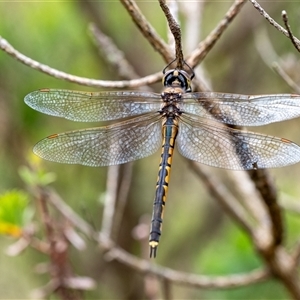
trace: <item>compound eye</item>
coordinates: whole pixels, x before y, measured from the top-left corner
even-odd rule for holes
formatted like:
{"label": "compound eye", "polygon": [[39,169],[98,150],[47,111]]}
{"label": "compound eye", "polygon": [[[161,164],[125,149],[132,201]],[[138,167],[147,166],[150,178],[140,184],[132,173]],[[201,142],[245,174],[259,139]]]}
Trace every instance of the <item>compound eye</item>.
{"label": "compound eye", "polygon": [[172,82],[176,79],[172,78],[174,77],[174,70],[171,70],[169,71],[164,75],[163,80],[163,84],[168,86],[172,84]]}
{"label": "compound eye", "polygon": [[169,70],[165,75],[163,78],[163,85],[166,87],[176,86],[180,86],[184,91],[189,92],[191,91],[190,82],[190,77],[185,71],[181,70],[173,69],[175,70]]}

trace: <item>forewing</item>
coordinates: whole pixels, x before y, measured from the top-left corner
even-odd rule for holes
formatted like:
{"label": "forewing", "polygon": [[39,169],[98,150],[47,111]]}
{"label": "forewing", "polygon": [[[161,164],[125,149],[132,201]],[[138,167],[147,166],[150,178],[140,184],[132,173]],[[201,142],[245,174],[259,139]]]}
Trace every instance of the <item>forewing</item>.
{"label": "forewing", "polygon": [[36,154],[44,159],[61,163],[78,164],[97,167],[98,166],[104,166],[121,164],[149,156],[157,151],[161,145],[161,127],[160,116],[151,114],[134,118],[130,120],[112,125],[103,127],[72,131],[64,133],[51,135],[37,143],[33,149]]}
{"label": "forewing", "polygon": [[27,105],[36,110],[43,113],[64,118],[75,121],[90,122],[114,120],[126,117],[130,117],[140,115],[149,112],[159,110],[161,105],[161,98],[159,94],[149,92],[127,91],[101,92],[87,92],[67,90],[49,89],[40,89],[42,90],[35,91],[27,95],[24,100]]}
{"label": "forewing", "polygon": [[188,117],[181,118],[177,142],[179,151],[182,155],[192,160],[211,166],[235,170],[248,170],[258,168],[269,168],[280,167],[296,163],[300,161],[300,147],[296,144],[288,140],[271,136],[250,132],[233,129],[214,121],[210,120],[199,122]]}
{"label": "forewing", "polygon": [[187,93],[182,95],[183,100],[182,111],[202,117],[210,119],[215,119],[223,123],[234,125],[247,126],[258,126],[290,119],[295,118],[300,116],[300,96],[293,94],[285,94],[263,95],[253,96],[233,94],[206,92],[201,93]]}

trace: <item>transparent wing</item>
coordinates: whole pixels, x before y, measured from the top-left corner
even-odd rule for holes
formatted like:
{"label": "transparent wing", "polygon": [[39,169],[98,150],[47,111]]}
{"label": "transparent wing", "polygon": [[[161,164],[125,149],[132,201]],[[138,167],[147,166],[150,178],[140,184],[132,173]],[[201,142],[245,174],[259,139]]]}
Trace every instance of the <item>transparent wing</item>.
{"label": "transparent wing", "polygon": [[300,147],[292,142],[286,139],[233,129],[215,121],[209,120],[201,122],[186,116],[181,118],[177,142],[178,149],[181,154],[186,157],[204,164],[217,167],[235,170],[248,170],[256,168],[269,168],[280,167],[296,163],[300,161]]}
{"label": "transparent wing", "polygon": [[27,105],[38,111],[46,114],[65,118],[73,121],[92,122],[114,120],[122,118],[135,116],[153,111],[159,111],[161,104],[161,96],[158,94],[149,92],[127,91],[103,92],[87,92],[67,90],[49,89],[40,89],[42,90],[35,91],[25,96],[24,100]]}
{"label": "transparent wing", "polygon": [[90,166],[104,166],[121,164],[149,156],[157,151],[161,145],[162,136],[161,131],[161,124],[159,115],[148,114],[112,125],[95,128],[73,131],[52,135],[42,140],[36,144],[33,150],[36,154],[44,159],[61,163],[80,164]]}
{"label": "transparent wing", "polygon": [[250,96],[246,95],[231,94],[210,92],[204,92],[202,93],[187,93],[182,95],[183,101],[182,107],[183,111],[203,117],[211,119],[216,119],[220,122],[233,125],[248,126],[258,126],[290,119],[295,118],[300,116],[300,95],[290,94],[282,94]]}

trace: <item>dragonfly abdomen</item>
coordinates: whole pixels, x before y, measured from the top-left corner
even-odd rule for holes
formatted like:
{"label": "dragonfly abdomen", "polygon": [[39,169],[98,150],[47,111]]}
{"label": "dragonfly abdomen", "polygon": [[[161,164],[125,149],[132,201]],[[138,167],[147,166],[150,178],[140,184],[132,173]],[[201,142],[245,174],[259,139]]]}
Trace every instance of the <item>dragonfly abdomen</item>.
{"label": "dragonfly abdomen", "polygon": [[150,249],[150,257],[156,256],[156,252],[160,237],[162,228],[163,214],[167,195],[172,161],[175,144],[175,140],[178,132],[178,121],[173,117],[168,117],[163,124],[163,128],[162,132],[163,136],[163,141],[161,157],[156,188],[151,226],[149,241]]}

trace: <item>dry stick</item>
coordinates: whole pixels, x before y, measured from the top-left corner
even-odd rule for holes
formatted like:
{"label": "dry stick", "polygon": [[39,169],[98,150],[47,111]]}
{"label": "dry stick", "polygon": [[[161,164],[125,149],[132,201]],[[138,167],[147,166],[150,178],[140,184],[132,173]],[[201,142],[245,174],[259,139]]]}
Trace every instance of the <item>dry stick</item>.
{"label": "dry stick", "polygon": [[252,226],[248,221],[247,212],[245,209],[238,201],[230,192],[222,182],[218,181],[218,179],[208,172],[204,166],[201,166],[197,163],[193,161],[188,161],[191,168],[202,180],[206,187],[214,198],[221,204],[232,217],[249,235],[253,235]]}
{"label": "dry stick", "polygon": [[174,59],[172,53],[171,49],[169,47],[160,37],[156,32],[155,30],[147,20],[141,12],[140,10],[134,1],[130,0],[121,0],[121,2],[128,12],[132,18],[132,19],[139,29],[144,36],[153,47],[156,51],[160,53],[166,63],[168,63]]}
{"label": "dry stick", "polygon": [[290,26],[288,22],[288,17],[286,11],[282,11],[282,18],[287,31],[290,39],[292,42],[294,46],[298,51],[299,53],[300,51],[300,46],[299,42],[298,45],[295,40],[295,36],[292,33]]}
{"label": "dry stick", "polygon": [[114,219],[115,210],[117,198],[117,194],[119,182],[119,179],[120,165],[117,165],[113,166],[109,166],[107,174],[106,187],[106,194],[104,204],[104,208],[101,229],[101,233],[105,235],[108,238],[113,238],[112,234]]}
{"label": "dry stick", "polygon": [[164,267],[156,266],[145,260],[142,260],[115,246],[109,253],[111,257],[141,273],[153,274],[158,277],[180,285],[191,286],[206,289],[223,289],[234,288],[265,281],[269,276],[269,271],[260,269],[251,271],[246,274],[242,273],[233,275],[221,276],[211,276],[199,275],[183,272],[181,272]]}
{"label": "dry stick", "polygon": [[[162,291],[163,299],[168,300],[169,300],[173,299],[171,291],[171,282],[169,280],[165,279],[163,279],[162,282]],[[176,299],[175,297],[174,299]]]}
{"label": "dry stick", "polygon": [[215,44],[219,39],[228,26],[234,18],[239,12],[244,4],[245,4],[246,0],[236,0],[233,4],[229,9],[223,18],[218,24],[214,30],[200,43],[199,44],[197,48],[187,57],[186,62],[193,68],[203,60]]}
{"label": "dry stick", "polygon": [[131,64],[127,61],[125,57],[124,52],[117,48],[117,47],[114,43],[111,38],[104,34],[95,24],[91,23],[89,26],[89,29],[92,35],[94,41],[99,51],[100,55],[104,57],[107,63],[111,66],[113,70],[116,70],[116,73],[124,79],[132,79],[140,77],[135,71]]}
{"label": "dry stick", "polygon": [[56,291],[57,294],[64,299],[68,300],[69,299],[81,299],[80,294],[75,291],[71,291],[65,284],[70,274],[69,272],[69,268],[67,264],[67,257],[66,253],[68,248],[67,241],[60,235],[59,240],[55,234],[52,220],[49,213],[47,205],[48,193],[44,189],[40,188],[38,190],[38,197],[41,209],[41,213],[42,219],[46,229],[46,234],[49,244],[49,253],[51,264],[50,271],[51,280],[48,285],[56,288],[50,291],[52,292]]}
{"label": "dry stick", "polygon": [[[176,1],[171,1],[167,0],[168,4],[168,7],[172,16],[176,19],[179,24],[180,24],[178,15],[179,11],[178,2],[175,0]],[[167,36],[167,43],[172,50],[174,54],[172,54],[175,55],[175,51],[176,47],[175,46],[175,41],[173,33],[170,31],[169,24],[167,21],[165,25],[166,26]],[[164,17],[166,18],[165,14]],[[174,57],[175,60],[175,56]]]}
{"label": "dry stick", "polygon": [[[124,210],[128,197],[132,175],[133,163],[128,163],[122,166],[111,166],[108,168],[107,189],[107,201],[105,201],[105,206],[108,211],[103,213],[104,218],[102,224],[103,224],[102,228],[108,237],[116,238],[119,233]],[[112,40],[93,24],[91,24],[89,28],[94,38],[94,40],[101,54],[110,66],[117,70],[117,74],[125,79],[131,79],[139,77],[137,73],[132,66],[126,59],[124,53],[116,46]],[[120,176],[120,181],[118,180],[120,171],[123,170],[124,176]]]}
{"label": "dry stick", "polygon": [[239,287],[264,281],[269,277],[270,273],[266,270],[260,269],[254,270],[246,274],[239,274],[223,276],[212,276],[198,275],[177,271],[167,268],[157,266],[146,260],[137,258],[115,245],[111,239],[107,239],[104,235],[99,234],[84,220],[67,205],[57,194],[50,190],[46,192],[49,193],[48,199],[64,217],[68,219],[73,225],[92,239],[98,242],[101,247],[109,252],[110,259],[114,259],[143,274],[152,274],[159,277],[182,285],[198,287],[209,289],[216,289],[218,288],[223,289]]}
{"label": "dry stick", "polygon": [[114,88],[134,88],[142,86],[151,84],[161,80],[162,76],[161,72],[146,76],[142,78],[124,81],[111,81],[92,79],[77,76],[66,73],[50,67],[32,59],[26,56],[18,51],[14,48],[4,39],[0,35],[0,49],[19,61],[24,64],[32,68],[54,77],[60,79],[75,83],[82,85],[95,87]]}
{"label": "dry stick", "polygon": [[165,15],[168,22],[169,28],[174,37],[175,43],[175,55],[177,62],[177,66],[175,66],[179,69],[183,69],[184,61],[182,49],[181,40],[181,30],[179,25],[173,17],[169,9],[164,0],[159,0],[160,7],[161,7]]}
{"label": "dry stick", "polygon": [[122,171],[123,169],[123,175],[121,178],[120,185],[119,183],[118,199],[117,208],[115,212],[114,224],[112,234],[113,237],[119,236],[121,227],[121,222],[123,217],[125,206],[127,202],[131,184],[133,167],[133,163],[128,163],[123,166]]}
{"label": "dry stick", "polygon": [[[286,30],[281,26],[267,14],[265,10],[261,7],[257,1],[253,0],[249,0],[253,5],[260,13],[263,17],[267,19],[269,23],[273,26],[279,31],[285,35],[286,37],[290,38],[290,35],[288,31]],[[293,36],[292,42],[296,44],[295,46],[298,50],[298,47],[300,47],[300,40]]]}
{"label": "dry stick", "polygon": [[[270,193],[268,192],[269,196],[271,194],[271,198],[267,200],[266,204],[267,204],[269,209],[272,220],[273,230],[275,241],[274,247],[267,249],[258,249],[275,276],[277,276],[295,299],[299,299],[300,297],[299,279],[296,270],[296,265],[291,255],[287,254],[284,249],[280,246],[282,234],[282,229],[281,212],[276,202],[276,198]],[[274,27],[287,36],[290,37],[288,32],[285,30],[270,17],[261,7],[255,0],[250,0],[254,6]],[[263,197],[265,192],[264,192],[266,185],[261,189]],[[299,40],[294,38],[295,43],[299,44]]]}
{"label": "dry stick", "polygon": [[262,59],[268,67],[272,68],[287,84],[293,90],[297,93],[300,94],[300,88],[298,84],[289,76],[277,61],[282,61],[282,59],[278,56],[271,43],[266,32],[266,30],[261,30],[261,32],[255,33],[254,38],[255,36],[255,43],[257,50],[260,55]]}
{"label": "dry stick", "polygon": [[291,78],[279,64],[280,63],[274,62],[272,65],[272,67],[276,72],[290,87],[292,89],[297,93],[300,94],[300,88],[298,84]]}

